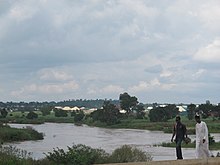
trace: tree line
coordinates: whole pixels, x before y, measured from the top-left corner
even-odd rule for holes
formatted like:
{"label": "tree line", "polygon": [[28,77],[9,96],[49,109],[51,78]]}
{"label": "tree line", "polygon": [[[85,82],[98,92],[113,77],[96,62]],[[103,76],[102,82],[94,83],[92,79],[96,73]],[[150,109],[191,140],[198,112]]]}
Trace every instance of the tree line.
{"label": "tree line", "polygon": [[[48,107],[63,106],[61,107],[68,106],[73,107],[75,106],[79,107],[94,108],[101,108],[103,105],[104,101],[106,101],[106,99],[97,99],[93,100],[81,99],[77,99],[75,100],[66,100],[57,102],[53,101],[49,102],[0,102],[0,108],[5,108],[6,110],[21,111],[31,111],[38,110],[44,107]],[[116,105],[119,105],[119,100],[115,100],[109,99],[110,102]]]}
{"label": "tree line", "polygon": [[[178,107],[174,104],[168,104],[165,106],[161,106],[155,103],[153,104],[153,108],[147,112],[145,109],[145,105],[139,102],[137,96],[131,96],[126,92],[119,95],[119,100],[84,100],[86,102],[93,102],[97,103],[96,106],[102,102],[98,109],[90,114],[84,114],[82,110],[69,112],[53,108],[57,105],[69,105],[68,103],[75,103],[72,101],[64,101],[63,104],[48,103],[49,102],[40,104],[38,103],[35,104],[40,105],[38,110],[41,111],[43,116],[51,115],[50,114],[53,109],[55,117],[65,117],[70,116],[74,118],[74,122],[82,122],[86,120],[92,122],[98,122],[105,123],[108,125],[116,124],[121,122],[121,120],[130,118],[131,119],[148,119],[152,122],[161,122],[159,121],[165,122],[173,118],[180,113]],[[220,119],[220,105],[213,105],[208,102],[205,104],[196,105],[194,104],[189,104],[187,107],[187,116],[189,120],[195,119],[194,118],[195,113],[201,113],[202,118],[206,118],[210,116]],[[26,118],[31,119],[35,119],[39,117],[32,109],[28,109],[29,113],[27,114]],[[5,118],[7,115],[7,108],[0,108],[0,118]],[[77,100],[82,105],[83,100]],[[33,102],[28,104],[29,106],[34,104]],[[20,103],[24,108],[24,103]],[[125,111],[122,113],[121,111]],[[13,105],[13,103],[10,104]]]}

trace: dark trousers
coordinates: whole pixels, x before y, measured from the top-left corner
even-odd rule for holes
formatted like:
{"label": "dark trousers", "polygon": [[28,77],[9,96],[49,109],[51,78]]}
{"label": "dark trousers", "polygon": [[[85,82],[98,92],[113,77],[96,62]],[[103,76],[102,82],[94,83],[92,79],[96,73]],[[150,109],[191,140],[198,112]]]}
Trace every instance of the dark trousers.
{"label": "dark trousers", "polygon": [[177,159],[183,159],[182,154],[181,146],[182,140],[183,139],[176,139],[176,153]]}

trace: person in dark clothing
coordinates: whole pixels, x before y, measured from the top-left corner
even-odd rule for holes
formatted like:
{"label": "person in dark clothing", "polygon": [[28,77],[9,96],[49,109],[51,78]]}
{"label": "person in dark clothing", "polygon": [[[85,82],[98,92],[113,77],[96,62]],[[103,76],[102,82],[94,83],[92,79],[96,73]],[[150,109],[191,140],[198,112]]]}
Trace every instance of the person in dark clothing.
{"label": "person in dark clothing", "polygon": [[181,119],[180,116],[176,116],[176,123],[173,128],[173,134],[171,140],[172,143],[175,135],[176,151],[177,160],[178,159],[183,159],[182,155],[181,144],[184,139],[187,138],[187,134],[186,127],[185,125],[181,123]]}

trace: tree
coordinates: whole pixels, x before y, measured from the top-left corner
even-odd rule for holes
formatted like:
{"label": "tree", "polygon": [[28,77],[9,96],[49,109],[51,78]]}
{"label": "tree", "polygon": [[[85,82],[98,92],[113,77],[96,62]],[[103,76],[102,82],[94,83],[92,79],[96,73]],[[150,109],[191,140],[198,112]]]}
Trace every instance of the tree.
{"label": "tree", "polygon": [[66,111],[58,109],[56,109],[54,111],[55,113],[55,117],[67,117],[68,115]]}
{"label": "tree", "polygon": [[131,97],[128,93],[124,92],[126,93],[120,94],[119,98],[120,102],[120,104],[121,108],[125,110],[126,111],[128,115],[130,115],[132,111],[132,108],[136,106],[138,103],[137,98],[134,96]]}
{"label": "tree", "polygon": [[82,121],[85,115],[83,111],[78,112],[80,113],[75,113],[74,118],[74,122],[78,123]]}
{"label": "tree", "polygon": [[52,107],[50,106],[44,106],[39,110],[41,111],[43,116],[50,115],[50,113],[52,109]]}
{"label": "tree", "polygon": [[148,117],[149,115],[150,121],[154,122],[158,122],[162,121],[164,122],[170,119],[171,119],[176,116],[179,112],[175,105],[173,104],[169,104],[171,105],[167,105],[166,107],[156,107],[151,110],[150,111]]}
{"label": "tree", "polygon": [[199,104],[198,111],[201,113],[202,117],[203,118],[207,118],[210,114],[210,112],[214,109],[212,104],[201,104],[200,106]]}
{"label": "tree", "polygon": [[149,118],[151,122],[168,121],[165,119],[165,112],[163,108],[164,107],[156,107],[152,109],[151,109],[148,115]]}
{"label": "tree", "polygon": [[4,108],[2,109],[0,109],[0,118],[5,118],[6,117],[8,113],[6,109]]}
{"label": "tree", "polygon": [[94,121],[100,121],[106,123],[107,125],[111,125],[119,122],[119,118],[120,114],[119,110],[115,105],[110,103],[109,101],[105,101],[103,105],[103,108],[102,109],[98,109],[98,110],[91,113],[91,117],[92,117]]}
{"label": "tree", "polygon": [[37,119],[38,118],[38,114],[32,111],[28,113],[26,117],[28,119]]}
{"label": "tree", "polygon": [[144,109],[145,111],[144,105],[140,103],[141,104],[138,104],[131,110],[136,111],[136,118],[138,119],[142,119],[146,116],[145,115]]}
{"label": "tree", "polygon": [[195,119],[194,118],[194,117],[196,109],[196,105],[195,104],[191,104],[187,106],[187,116],[189,120]]}

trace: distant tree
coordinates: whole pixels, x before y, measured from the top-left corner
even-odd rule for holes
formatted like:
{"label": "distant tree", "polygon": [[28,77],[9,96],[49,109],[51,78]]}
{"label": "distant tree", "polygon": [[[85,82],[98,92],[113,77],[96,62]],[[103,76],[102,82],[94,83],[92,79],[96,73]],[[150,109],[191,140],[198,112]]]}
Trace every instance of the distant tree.
{"label": "distant tree", "polygon": [[175,104],[168,104],[168,105],[164,107],[165,112],[166,116],[166,117],[168,120],[174,118],[178,113],[179,115],[179,110],[176,106]]}
{"label": "distant tree", "polygon": [[132,108],[133,108],[138,104],[138,100],[135,96],[131,96],[127,93],[126,92],[122,94],[121,93],[119,97],[120,103],[121,108],[126,111],[128,115],[131,114],[132,110]]}
{"label": "distant tree", "polygon": [[168,120],[173,118],[174,117],[179,113],[178,110],[174,104],[171,104],[165,107],[156,107],[151,110],[150,111],[148,116],[150,120],[150,121],[154,122],[158,122],[162,121],[163,122],[168,121]]}
{"label": "distant tree", "polygon": [[195,119],[194,118],[194,117],[196,110],[196,105],[195,104],[191,104],[187,106],[187,116],[189,120]]}
{"label": "distant tree", "polygon": [[218,106],[213,106],[212,113],[213,113],[212,116],[213,118],[218,117],[219,120],[220,118],[220,104],[216,105]]}
{"label": "distant tree", "polygon": [[149,111],[149,112],[148,116],[151,122],[153,122],[166,121],[164,117],[165,117],[165,112],[163,108],[164,107],[156,107],[152,109]]}
{"label": "distant tree", "polygon": [[210,114],[214,108],[212,104],[201,104],[200,106],[199,104],[198,111],[200,112],[202,116],[203,119],[204,117],[204,119],[209,117]]}
{"label": "distant tree", "polygon": [[109,125],[111,125],[119,122],[120,113],[118,108],[113,104],[112,105],[109,101],[105,101],[103,105],[103,108],[101,109],[99,109],[91,113],[91,117],[92,117],[94,121],[100,121]]}
{"label": "distant tree", "polygon": [[43,116],[50,115],[50,113],[53,108],[52,106],[42,106],[44,107],[40,108],[40,112],[41,111]]}
{"label": "distant tree", "polygon": [[0,109],[0,118],[5,118],[6,117],[8,113],[6,109],[4,108],[2,109]]}
{"label": "distant tree", "polygon": [[145,111],[144,105],[140,103],[141,104],[137,104],[135,107],[134,106],[132,110],[136,112],[136,118],[138,119],[142,119],[146,116],[145,115],[144,109]]}
{"label": "distant tree", "polygon": [[68,115],[66,111],[58,109],[56,109],[54,111],[55,113],[55,117],[67,117]]}
{"label": "distant tree", "polygon": [[71,113],[71,117],[74,117],[76,115],[76,111],[72,111]]}
{"label": "distant tree", "polygon": [[38,114],[32,111],[28,113],[26,117],[28,119],[37,119],[38,118]]}
{"label": "distant tree", "polygon": [[85,115],[83,111],[79,111],[79,113],[76,113],[74,117],[74,122],[78,123],[82,121]]}

